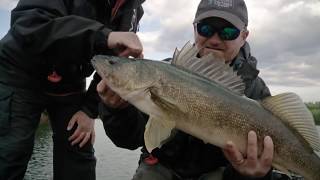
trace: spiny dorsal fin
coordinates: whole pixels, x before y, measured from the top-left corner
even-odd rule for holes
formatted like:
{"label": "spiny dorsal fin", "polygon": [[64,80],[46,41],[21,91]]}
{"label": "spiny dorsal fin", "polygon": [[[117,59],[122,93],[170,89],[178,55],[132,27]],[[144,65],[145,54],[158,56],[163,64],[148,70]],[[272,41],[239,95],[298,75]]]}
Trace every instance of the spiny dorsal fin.
{"label": "spiny dorsal fin", "polygon": [[299,96],[294,93],[285,93],[265,98],[261,103],[264,107],[270,111],[275,115],[281,119],[284,123],[297,130],[302,136],[309,144],[314,150],[320,152],[320,138],[314,121],[313,116]]}
{"label": "spiny dorsal fin", "polygon": [[186,60],[190,60],[190,58],[196,57],[198,52],[199,52],[197,48],[193,48],[193,45],[188,41],[182,48],[180,52],[178,49],[176,49],[174,59],[173,57],[172,64],[184,66],[183,65],[188,61]]}
{"label": "spiny dorsal fin", "polygon": [[242,79],[237,74],[227,63],[226,65],[224,60],[216,57],[212,54],[206,55],[200,58],[196,57],[199,51],[196,46],[192,45],[189,41],[180,51],[176,49],[173,56],[172,64],[179,67],[190,70],[190,71],[207,78],[238,94],[240,95],[244,95],[245,86]]}

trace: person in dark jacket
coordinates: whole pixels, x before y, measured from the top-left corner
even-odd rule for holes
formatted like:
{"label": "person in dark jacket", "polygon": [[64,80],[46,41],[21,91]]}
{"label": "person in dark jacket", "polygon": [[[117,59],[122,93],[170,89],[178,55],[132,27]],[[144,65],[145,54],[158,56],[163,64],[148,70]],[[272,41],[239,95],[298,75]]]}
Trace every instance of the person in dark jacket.
{"label": "person in dark jacket", "polygon": [[99,98],[96,91],[96,85],[101,80],[97,74],[86,92],[86,78],[94,72],[90,62],[93,55],[98,54],[103,54],[125,56],[142,57],[142,46],[139,39],[135,34],[138,28],[138,23],[143,14],[142,4],[144,0],[20,0],[11,13],[11,24],[10,29],[0,42],[0,180],[22,180],[33,149],[35,132],[39,123],[41,112],[47,110],[53,132],[54,147],[53,152],[54,180],[94,180],[96,161],[93,148],[94,132],[94,120],[98,114],[98,106]]}
{"label": "person in dark jacket", "polygon": [[[96,86],[103,103],[99,106],[100,116],[103,122],[106,133],[115,145],[123,148],[134,149],[143,146],[138,168],[133,178],[135,180],[145,180],[149,179],[158,180],[192,179],[203,180],[216,180],[220,179],[229,180],[236,180],[253,179],[258,180],[271,179],[271,165],[273,157],[273,143],[270,137],[265,137],[264,142],[264,148],[261,156],[257,156],[257,137],[255,132],[249,132],[248,139],[247,154],[243,156],[233,142],[228,142],[226,146],[223,150],[213,145],[204,143],[203,141],[181,131],[175,130],[174,136],[159,148],[153,150],[151,154],[147,152],[144,146],[144,140],[143,136],[148,116],[123,100],[108,87],[108,82],[102,81]],[[201,0],[194,21],[195,45],[200,49],[199,56],[205,55],[209,53],[213,53],[222,58],[236,70],[243,79],[246,86],[245,91],[245,95],[252,99],[259,100],[271,95],[264,81],[258,75],[259,71],[256,69],[257,61],[251,54],[249,45],[246,41],[249,34],[247,28],[248,22],[247,9],[244,0]]]}

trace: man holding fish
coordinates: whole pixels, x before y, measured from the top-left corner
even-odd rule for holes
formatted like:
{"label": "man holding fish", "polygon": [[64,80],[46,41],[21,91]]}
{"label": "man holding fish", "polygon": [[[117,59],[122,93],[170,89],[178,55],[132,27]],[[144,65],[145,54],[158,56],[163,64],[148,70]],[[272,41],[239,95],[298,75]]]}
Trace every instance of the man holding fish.
{"label": "man holding fish", "polygon": [[[256,68],[256,59],[251,55],[249,46],[246,40],[249,34],[247,29],[248,23],[247,9],[244,0],[201,0],[194,21],[195,45],[186,45],[182,50],[175,53],[172,63],[177,72],[170,71],[171,67],[167,65],[162,65],[149,62],[133,63],[131,67],[124,59],[118,58],[103,60],[98,57],[94,58],[93,64],[103,80],[98,84],[97,89],[104,103],[100,107],[100,116],[103,121],[106,133],[117,146],[129,149],[135,149],[143,146],[138,168],[133,178],[138,180],[151,179],[163,180],[180,179],[258,179],[272,179],[271,165],[278,165],[279,169],[283,170],[287,167],[291,170],[299,170],[298,166],[283,165],[283,159],[279,158],[283,151],[274,147],[271,137],[273,130],[268,128],[262,129],[256,127],[272,127],[271,123],[279,123],[280,127],[284,126],[278,122],[256,120],[252,125],[241,119],[253,120],[249,115],[256,116],[254,108],[261,107],[257,102],[270,96],[269,90],[262,79],[257,76],[259,72]],[[215,97],[205,96],[207,91],[212,91],[205,84],[211,84],[211,79],[215,79],[218,84],[213,85],[224,99],[230,98],[225,106],[223,99]],[[314,133],[312,123],[305,126],[311,129],[311,136],[306,138],[308,142],[315,151],[319,150],[318,135]],[[316,165],[310,167],[309,179],[318,177]],[[151,86],[144,88],[132,72],[140,73],[136,70],[141,70],[141,74],[136,75]],[[269,111],[273,107],[272,98],[262,104]],[[225,66],[229,66],[242,77],[241,84],[238,77],[233,75]],[[230,104],[239,105],[241,110],[246,110],[246,114],[237,113],[238,108],[227,106]],[[244,104],[236,102],[233,98],[239,98],[238,94],[247,96],[245,101],[238,99]],[[308,157],[316,164],[320,163],[313,152]],[[208,105],[205,100],[212,98],[216,104]],[[179,71],[185,67],[198,75],[190,75],[189,71]],[[178,91],[183,91],[189,96],[179,97]],[[243,132],[248,132],[246,142],[241,137]],[[273,164],[274,152],[278,152],[275,164]],[[268,118],[270,114],[263,109],[260,114],[265,114]],[[173,75],[176,80],[168,79],[167,74]],[[189,86],[185,84],[198,85],[196,91],[192,91],[195,86]],[[187,81],[188,77],[202,82]],[[130,92],[132,87],[136,86],[136,92]],[[205,116],[212,117],[212,122],[207,120]],[[232,134],[233,141],[230,141],[228,134]],[[279,138],[274,141],[278,143],[283,139]],[[286,99],[283,95],[278,98],[281,100]],[[131,88],[118,88],[125,85]],[[299,172],[308,174],[305,169]],[[223,86],[230,90],[219,89]],[[289,94],[287,99],[295,97]],[[220,129],[229,133],[220,133]],[[160,72],[150,67],[157,67]],[[185,87],[177,90],[176,86]],[[239,139],[234,132],[239,132]],[[307,113],[305,119],[309,119],[309,114]],[[248,98],[259,101],[249,101]],[[126,80],[123,85],[121,80]],[[214,110],[214,115],[209,113]],[[182,105],[175,103],[180,101]],[[270,119],[276,119],[272,115]],[[213,132],[210,128],[216,128]],[[116,68],[112,69],[113,63]],[[147,76],[153,74],[152,78]],[[189,105],[188,99],[192,101]],[[222,64],[220,60],[225,60]],[[166,75],[162,74],[166,70]],[[113,71],[115,69],[121,72]]]}

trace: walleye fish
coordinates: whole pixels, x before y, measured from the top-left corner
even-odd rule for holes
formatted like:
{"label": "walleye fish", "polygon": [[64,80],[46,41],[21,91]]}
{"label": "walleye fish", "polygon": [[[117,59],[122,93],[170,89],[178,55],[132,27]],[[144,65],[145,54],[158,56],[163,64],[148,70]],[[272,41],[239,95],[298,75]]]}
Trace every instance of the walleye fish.
{"label": "walleye fish", "polygon": [[138,59],[139,60],[108,56],[95,56],[91,62],[100,76],[107,81],[111,89],[140,110],[149,115],[149,119],[145,131],[145,144],[149,152],[160,146],[170,137],[172,129],[176,128],[209,143],[223,148],[228,140],[232,140],[240,149],[241,153],[246,154],[247,135],[250,130],[254,130],[258,137],[258,151],[261,155],[263,147],[263,137],[270,136],[273,140],[275,149],[273,163],[273,167],[289,174],[293,172],[301,175],[308,180],[320,180],[320,139],[312,115],[298,96],[293,93],[285,93],[274,96],[268,97],[261,101],[252,100],[244,96],[244,84],[242,80],[232,68],[212,55],[208,55],[201,58],[197,57],[198,50],[188,42],[180,51],[176,50],[171,64],[157,61]]}

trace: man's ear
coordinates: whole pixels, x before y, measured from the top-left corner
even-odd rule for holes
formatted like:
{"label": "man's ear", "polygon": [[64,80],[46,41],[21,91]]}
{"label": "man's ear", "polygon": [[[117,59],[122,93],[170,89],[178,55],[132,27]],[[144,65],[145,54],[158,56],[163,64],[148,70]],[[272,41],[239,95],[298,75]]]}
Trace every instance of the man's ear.
{"label": "man's ear", "polygon": [[246,40],[247,39],[249,35],[249,31],[248,30],[244,30],[246,31],[242,32],[242,38],[245,42]]}

